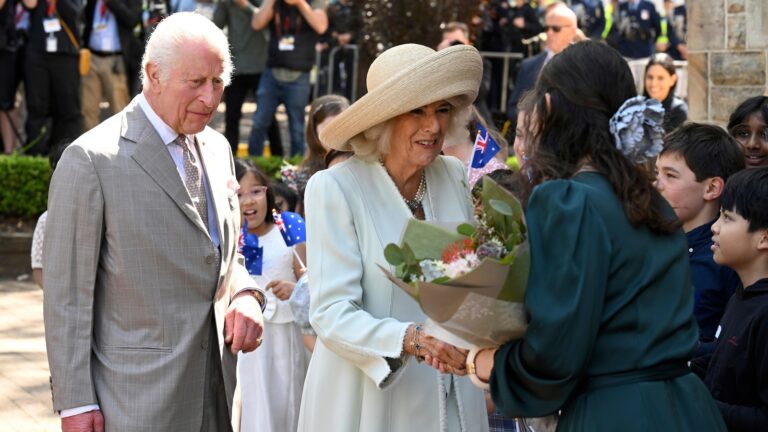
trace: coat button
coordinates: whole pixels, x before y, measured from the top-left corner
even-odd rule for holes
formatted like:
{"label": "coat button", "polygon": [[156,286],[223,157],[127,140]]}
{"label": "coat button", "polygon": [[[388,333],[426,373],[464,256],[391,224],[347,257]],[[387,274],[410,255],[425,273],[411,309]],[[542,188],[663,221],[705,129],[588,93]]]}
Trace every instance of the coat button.
{"label": "coat button", "polygon": [[201,343],[201,349],[205,351],[206,349],[207,351],[207,341],[203,340]]}
{"label": "coat button", "polygon": [[205,262],[208,264],[213,264],[214,260],[215,259],[213,255],[208,255],[207,257],[206,255]]}

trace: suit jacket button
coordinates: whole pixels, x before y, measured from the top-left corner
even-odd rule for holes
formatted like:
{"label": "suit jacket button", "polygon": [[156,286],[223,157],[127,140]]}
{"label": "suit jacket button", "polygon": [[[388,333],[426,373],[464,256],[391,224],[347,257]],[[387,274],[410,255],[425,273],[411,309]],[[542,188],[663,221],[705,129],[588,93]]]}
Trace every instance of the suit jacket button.
{"label": "suit jacket button", "polygon": [[203,350],[207,350],[207,343],[205,340],[201,342],[201,349]]}
{"label": "suit jacket button", "polygon": [[205,262],[208,264],[213,264],[214,260],[214,256],[212,255],[208,255],[207,257],[206,255]]}

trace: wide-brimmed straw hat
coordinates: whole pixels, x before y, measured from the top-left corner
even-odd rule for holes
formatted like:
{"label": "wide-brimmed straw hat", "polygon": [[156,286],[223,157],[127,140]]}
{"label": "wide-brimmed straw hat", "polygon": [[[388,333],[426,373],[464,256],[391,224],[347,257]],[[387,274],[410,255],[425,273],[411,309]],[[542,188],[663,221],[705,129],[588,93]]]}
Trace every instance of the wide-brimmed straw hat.
{"label": "wide-brimmed straw hat", "polygon": [[477,50],[473,47],[466,45],[458,45],[439,51],[417,44],[404,44],[389,49],[381,54],[371,65],[367,75],[367,85],[368,93],[332,120],[320,135],[321,141],[331,148],[345,151],[352,150],[348,140],[372,127],[399,115],[440,100],[445,100],[457,107],[465,107],[472,103],[477,95],[483,69],[482,60]]}

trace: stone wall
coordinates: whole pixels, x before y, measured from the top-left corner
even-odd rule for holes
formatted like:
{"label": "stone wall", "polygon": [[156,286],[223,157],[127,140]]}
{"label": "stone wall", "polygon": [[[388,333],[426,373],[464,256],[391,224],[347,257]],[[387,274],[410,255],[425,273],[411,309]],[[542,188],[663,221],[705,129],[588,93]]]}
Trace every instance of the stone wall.
{"label": "stone wall", "polygon": [[688,78],[689,120],[726,124],[731,112],[740,102],[749,97],[768,93],[768,70],[766,59],[768,55],[768,0],[688,0],[688,41],[689,53]]}

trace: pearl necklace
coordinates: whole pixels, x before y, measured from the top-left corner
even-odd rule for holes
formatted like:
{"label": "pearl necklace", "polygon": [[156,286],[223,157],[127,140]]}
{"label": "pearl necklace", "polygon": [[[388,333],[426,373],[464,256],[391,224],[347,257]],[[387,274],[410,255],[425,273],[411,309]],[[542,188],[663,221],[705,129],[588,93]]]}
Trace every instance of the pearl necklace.
{"label": "pearl necklace", "polygon": [[400,194],[406,205],[412,213],[415,213],[418,209],[422,207],[422,203],[424,198],[426,194],[426,190],[427,186],[426,179],[424,171],[422,171],[420,182],[416,193],[413,199],[409,199],[402,195],[393,178],[382,161],[381,164],[385,171],[393,182],[396,188]]}
{"label": "pearl necklace", "polygon": [[401,192],[401,196],[404,200],[407,206],[412,213],[415,213],[418,209],[422,207],[422,202],[426,193],[426,180],[425,175],[422,171],[421,179],[416,193],[413,199],[411,200],[405,197],[404,197]]}

